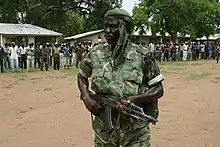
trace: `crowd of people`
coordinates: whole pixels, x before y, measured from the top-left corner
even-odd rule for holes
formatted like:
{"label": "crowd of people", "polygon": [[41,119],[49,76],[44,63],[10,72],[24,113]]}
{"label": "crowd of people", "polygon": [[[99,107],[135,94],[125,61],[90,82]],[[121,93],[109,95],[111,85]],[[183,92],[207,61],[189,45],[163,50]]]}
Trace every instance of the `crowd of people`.
{"label": "crowd of people", "polygon": [[148,47],[152,56],[154,56],[156,60],[160,62],[163,61],[188,61],[193,60],[191,61],[202,60],[207,60],[216,59],[218,63],[220,51],[219,50],[219,44],[198,42],[193,42],[190,44],[189,44],[186,42],[185,42],[180,44],[164,43],[150,43]]}
{"label": "crowd of people", "polygon": [[[92,46],[92,41],[87,41],[83,42],[80,42],[71,47],[69,44],[63,43],[60,44],[56,42],[54,44],[50,43],[41,44],[39,43],[31,43],[26,46],[23,44],[17,44],[14,42],[10,43],[6,43],[5,46],[0,46],[0,62],[1,72],[4,72],[4,69],[11,69],[13,73],[20,70],[18,69],[27,69],[28,72],[32,69],[48,70],[48,69],[53,67],[54,70],[58,70],[61,68],[59,67],[70,68],[74,63],[77,69],[79,64],[90,50],[91,50]],[[146,47],[149,49],[151,56],[155,58],[158,62],[165,61],[186,61],[207,60],[216,59],[218,64],[220,53],[220,48],[219,44],[209,43],[192,42],[190,45],[186,42],[181,44],[163,43],[151,43]],[[95,46],[97,45],[102,42],[98,42],[93,45]]]}
{"label": "crowd of people", "polygon": [[70,46],[69,44],[64,43],[60,44],[56,42],[52,44],[53,43],[44,43],[46,44],[35,43],[37,44],[31,43],[26,46],[23,44],[16,44],[15,42],[7,43],[3,46],[0,47],[0,64],[1,72],[4,72],[4,69],[11,70],[13,71],[11,72],[18,72],[20,68],[21,69],[26,69],[28,73],[31,70],[36,69],[45,70],[49,70],[49,68],[53,68],[54,70],[58,70],[61,68],[59,67],[69,68],[75,63],[77,68],[80,62],[84,57],[90,50],[92,45],[91,41],[87,41],[89,42],[81,42],[74,46]]}

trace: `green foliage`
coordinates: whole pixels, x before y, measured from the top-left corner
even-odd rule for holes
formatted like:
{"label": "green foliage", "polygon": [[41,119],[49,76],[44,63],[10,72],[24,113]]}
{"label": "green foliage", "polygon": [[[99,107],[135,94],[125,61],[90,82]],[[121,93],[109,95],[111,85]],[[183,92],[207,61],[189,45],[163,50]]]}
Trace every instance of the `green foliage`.
{"label": "green foliage", "polygon": [[73,35],[84,32],[102,28],[104,14],[110,9],[117,7],[121,7],[122,0],[0,0],[0,22],[17,23],[28,23],[36,25],[57,31],[62,33],[68,36]]}
{"label": "green foliage", "polygon": [[212,0],[141,0],[141,2],[135,7],[133,11],[134,15],[134,20],[135,24],[139,29],[145,25],[149,28],[151,28],[153,33],[159,33],[163,34],[167,32],[171,35],[172,39],[176,39],[177,33],[181,33],[182,36],[188,34],[195,37],[208,36],[215,33],[220,25],[220,3]]}

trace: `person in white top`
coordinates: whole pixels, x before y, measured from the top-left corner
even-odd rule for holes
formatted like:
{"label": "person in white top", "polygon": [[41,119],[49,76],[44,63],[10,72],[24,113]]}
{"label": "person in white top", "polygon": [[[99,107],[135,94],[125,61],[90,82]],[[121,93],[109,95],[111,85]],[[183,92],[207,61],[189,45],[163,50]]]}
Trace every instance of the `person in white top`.
{"label": "person in white top", "polygon": [[187,61],[187,56],[188,50],[188,46],[185,42],[184,44],[183,47],[183,61]]}
{"label": "person in white top", "polygon": [[24,44],[22,44],[19,48],[19,53],[21,57],[20,63],[20,67],[23,69],[26,69],[27,67],[26,54]]}
{"label": "person in white top", "polygon": [[151,42],[149,45],[150,53],[152,57],[154,57],[155,49],[155,45]]}
{"label": "person in white top", "polygon": [[31,67],[33,68],[34,66],[34,49],[35,51],[34,47],[34,43],[30,43],[29,46],[26,47],[25,51],[27,55],[27,72],[29,72]]}
{"label": "person in white top", "polygon": [[201,60],[205,59],[205,47],[204,43],[201,43]]}
{"label": "person in white top", "polygon": [[9,51],[11,55],[10,56],[11,64],[11,68],[13,72],[18,71],[18,67],[19,69],[18,64],[19,66],[18,61],[18,47],[14,44],[16,43],[12,42],[11,47],[10,46]]}

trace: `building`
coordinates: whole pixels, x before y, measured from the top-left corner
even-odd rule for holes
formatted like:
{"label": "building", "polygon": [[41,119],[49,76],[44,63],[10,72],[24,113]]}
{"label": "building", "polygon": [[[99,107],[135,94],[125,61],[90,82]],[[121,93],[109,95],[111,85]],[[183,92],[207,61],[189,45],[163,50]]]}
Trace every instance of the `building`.
{"label": "building", "polygon": [[220,34],[213,34],[215,35],[210,35],[208,38],[204,36],[205,37],[197,38],[196,41],[207,42],[207,41],[212,42],[220,42]]}
{"label": "building", "polygon": [[106,42],[106,40],[104,36],[104,30],[102,29],[100,30],[92,31],[84,33],[69,37],[65,38],[63,38],[69,42],[71,46],[75,45],[75,43],[77,43],[87,41],[91,41],[93,45],[94,44],[99,41],[97,40],[100,39],[101,39],[102,44],[104,42]]}
{"label": "building", "polygon": [[62,34],[57,32],[56,32],[46,29],[36,26],[29,24],[16,24],[4,23],[0,23],[0,41],[1,45],[4,45],[5,43],[9,43],[13,42],[18,43],[23,43],[26,45],[30,43],[41,42],[39,43],[51,42],[55,40],[56,40],[57,37],[62,36]]}
{"label": "building", "polygon": [[[135,40],[137,44],[147,45],[151,42],[153,41],[154,42],[169,42],[171,38],[172,37],[168,34],[170,33],[166,33],[163,35],[159,34],[161,33],[156,33],[156,35],[152,35],[154,34],[151,32],[153,31],[145,29],[147,30],[142,34],[140,34],[140,30],[136,31],[135,31],[133,35]],[[176,42],[178,43],[184,41],[186,41],[190,39],[190,35],[181,36],[181,35],[179,32],[177,35]]]}

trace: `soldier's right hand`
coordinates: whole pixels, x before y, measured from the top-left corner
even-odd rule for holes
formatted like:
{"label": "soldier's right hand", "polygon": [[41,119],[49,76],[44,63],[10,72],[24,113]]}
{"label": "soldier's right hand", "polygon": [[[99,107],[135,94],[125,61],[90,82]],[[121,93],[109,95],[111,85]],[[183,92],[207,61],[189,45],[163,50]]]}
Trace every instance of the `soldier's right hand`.
{"label": "soldier's right hand", "polygon": [[86,97],[85,95],[82,99],[86,108],[92,113],[92,114],[97,116],[99,113],[100,108],[101,110],[101,106],[93,99],[88,95]]}

